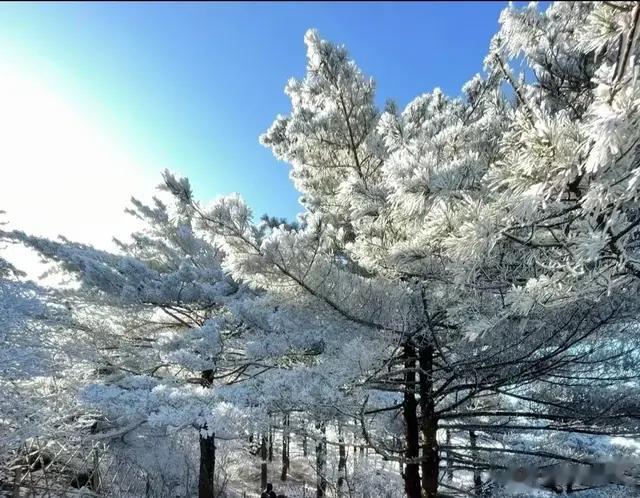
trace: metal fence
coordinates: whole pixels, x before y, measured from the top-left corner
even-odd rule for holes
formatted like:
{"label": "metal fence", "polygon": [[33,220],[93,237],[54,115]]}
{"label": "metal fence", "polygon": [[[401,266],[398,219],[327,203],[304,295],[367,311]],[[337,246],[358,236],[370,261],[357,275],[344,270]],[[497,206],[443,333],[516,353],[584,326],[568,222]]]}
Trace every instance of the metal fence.
{"label": "metal fence", "polygon": [[92,441],[81,443],[76,442],[50,441],[44,442],[38,439],[33,439],[21,446],[5,464],[0,477],[0,496],[13,498],[42,497],[52,498],[67,497],[98,497],[102,496],[133,497],[158,497],[163,495],[161,490],[154,489],[147,473],[133,462],[115,458],[104,443]]}

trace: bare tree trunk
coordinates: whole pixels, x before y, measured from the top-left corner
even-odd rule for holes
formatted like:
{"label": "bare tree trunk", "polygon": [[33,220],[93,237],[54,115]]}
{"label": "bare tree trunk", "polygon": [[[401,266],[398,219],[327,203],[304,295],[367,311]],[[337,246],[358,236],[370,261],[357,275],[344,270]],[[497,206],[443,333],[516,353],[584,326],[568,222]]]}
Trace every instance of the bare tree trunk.
{"label": "bare tree trunk", "polygon": [[436,498],[437,494],[439,477],[439,448],[437,438],[437,432],[438,422],[435,413],[435,407],[433,397],[433,347],[428,345],[420,347],[419,360],[420,373],[419,378],[419,386],[421,417],[422,449],[422,460],[421,465],[423,498]]}
{"label": "bare tree trunk", "polygon": [[327,449],[326,438],[326,431],[325,424],[317,421],[316,428],[321,430],[322,436],[316,443],[316,463],[317,481],[316,498],[323,498],[326,493],[327,484],[326,477],[326,453]]}
{"label": "bare tree trunk", "polygon": [[337,483],[338,497],[341,498],[343,495],[344,497],[343,486],[346,475],[347,460],[345,443],[342,429],[342,425],[338,422],[338,434],[339,450],[338,473],[338,479]]}
{"label": "bare tree trunk", "polygon": [[477,447],[477,436],[475,431],[471,430],[470,429],[469,433],[473,464],[474,470],[473,474],[474,488],[474,493],[476,496],[480,496],[482,489],[482,477],[481,472],[478,467],[478,461],[479,457]]}
{"label": "bare tree trunk", "polygon": [[[201,431],[199,436],[200,458],[198,493],[198,498],[214,498],[214,483],[216,456],[215,433],[208,436],[203,436]],[[209,388],[213,381],[213,370],[206,370],[201,373],[201,386]],[[207,429],[205,425],[202,430]]]}
{"label": "bare tree trunk", "polygon": [[419,464],[415,462],[419,456],[419,430],[417,414],[417,401],[415,395],[416,378],[415,369],[416,365],[414,348],[410,344],[405,344],[403,353],[405,371],[404,380],[403,416],[405,424],[405,456],[407,460],[403,477],[405,485],[405,491],[407,498],[421,498],[421,490],[419,468]]}
{"label": "bare tree trunk", "polygon": [[268,450],[268,462],[272,463],[273,459],[273,427],[271,424],[269,428]]}
{"label": "bare tree trunk", "polygon": [[261,467],[261,489],[265,490],[267,483],[268,479],[267,456],[268,458],[267,443],[267,436],[263,433],[261,437],[261,462],[262,460]]}
{"label": "bare tree trunk", "polygon": [[290,434],[289,429],[289,416],[288,414],[284,416],[283,422],[282,445],[282,463],[281,480],[286,481],[290,462],[289,459]]}
{"label": "bare tree trunk", "polygon": [[200,463],[198,495],[199,498],[215,498],[214,487],[215,463],[216,457],[215,434],[210,435],[212,436],[203,437],[201,434],[199,439],[200,451]]}

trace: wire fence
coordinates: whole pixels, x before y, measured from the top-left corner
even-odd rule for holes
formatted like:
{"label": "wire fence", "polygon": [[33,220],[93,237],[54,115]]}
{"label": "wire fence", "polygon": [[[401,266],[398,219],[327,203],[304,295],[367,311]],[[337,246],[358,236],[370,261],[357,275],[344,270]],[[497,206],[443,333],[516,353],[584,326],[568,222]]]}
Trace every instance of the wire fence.
{"label": "wire fence", "polygon": [[[73,436],[62,440],[31,439],[16,448],[4,458],[0,454],[0,498],[61,498],[65,497],[170,498],[196,496],[198,483],[193,481],[195,468],[188,466],[187,473],[167,474],[165,467],[159,468],[137,459],[134,452],[123,451],[119,443],[114,441],[110,445],[85,434]],[[222,452],[216,460],[216,475],[214,479],[217,498],[260,498],[256,479],[256,463],[229,457],[229,453]],[[307,480],[313,473],[307,466],[299,463],[290,468],[289,478],[285,481],[273,480],[276,493],[287,498],[312,498],[316,496],[316,479]],[[336,491],[329,486],[325,496],[336,496]],[[277,472],[270,477],[279,478],[281,473]],[[332,483],[331,475],[326,479]]]}
{"label": "wire fence", "polygon": [[158,488],[147,473],[133,462],[117,458],[109,452],[106,444],[89,440],[85,442],[43,441],[36,438],[23,444],[6,463],[0,475],[0,497],[22,498],[97,497],[115,496],[124,498],[131,497],[159,497],[166,496],[164,490]]}

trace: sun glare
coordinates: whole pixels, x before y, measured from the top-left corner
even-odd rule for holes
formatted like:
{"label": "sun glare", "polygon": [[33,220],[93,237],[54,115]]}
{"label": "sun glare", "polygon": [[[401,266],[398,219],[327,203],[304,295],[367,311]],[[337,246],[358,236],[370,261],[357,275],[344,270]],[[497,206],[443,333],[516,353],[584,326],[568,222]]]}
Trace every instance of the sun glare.
{"label": "sun glare", "polygon": [[49,88],[45,82],[0,61],[0,170],[0,210],[7,211],[3,217],[10,225],[35,234],[50,236],[65,234],[68,238],[105,247],[109,246],[113,234],[126,234],[132,223],[123,212],[131,194],[143,195],[153,187],[153,178],[146,177],[142,167],[96,123],[87,117],[63,96]]}

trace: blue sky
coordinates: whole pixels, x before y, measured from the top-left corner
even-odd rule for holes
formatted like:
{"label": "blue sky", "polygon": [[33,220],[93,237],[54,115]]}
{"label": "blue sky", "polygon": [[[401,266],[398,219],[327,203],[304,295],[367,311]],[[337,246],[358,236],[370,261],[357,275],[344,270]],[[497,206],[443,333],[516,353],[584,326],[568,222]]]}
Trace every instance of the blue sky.
{"label": "blue sky", "polygon": [[257,212],[292,218],[299,210],[297,195],[289,181],[287,164],[279,163],[258,142],[258,135],[267,129],[278,113],[288,113],[290,105],[283,91],[287,78],[303,76],[305,65],[304,31],[315,26],[325,38],[345,44],[363,71],[377,80],[379,104],[391,97],[403,106],[416,96],[439,86],[448,94],[457,94],[462,84],[478,72],[505,2],[463,2],[415,3],[411,2],[343,3],[101,3],[4,3],[0,5],[0,58],[21,68],[67,99],[139,160],[139,166],[151,177],[166,167],[189,176],[200,199],[209,199],[225,193],[239,192]]}

